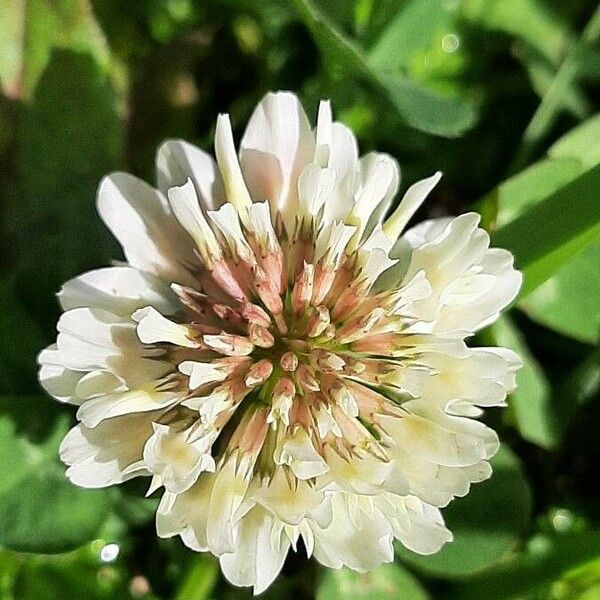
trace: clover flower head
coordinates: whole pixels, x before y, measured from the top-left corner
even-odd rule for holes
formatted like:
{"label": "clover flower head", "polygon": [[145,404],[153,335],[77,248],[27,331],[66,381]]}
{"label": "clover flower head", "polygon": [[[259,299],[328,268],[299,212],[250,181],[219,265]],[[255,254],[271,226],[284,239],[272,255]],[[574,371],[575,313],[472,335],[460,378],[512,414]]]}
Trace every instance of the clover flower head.
{"label": "clover flower head", "polygon": [[395,210],[388,214],[400,182],[399,167],[391,156],[373,152],[360,157],[354,135],[345,125],[333,121],[329,102],[321,102],[313,130],[295,94],[269,92],[253,112],[237,153],[228,116],[219,115],[215,137],[215,158],[182,140],[165,141],[157,153],[157,188],[123,172],[103,179],[97,197],[99,214],[121,244],[127,262],[82,274],[64,285],[58,296],[63,309],[56,343],[39,354],[41,384],[57,400],[77,405],[78,424],[66,436],[59,451],[74,484],[92,488],[108,486],[139,476],[150,477],[149,492],[163,490],[155,522],[159,537],[179,536],[188,547],[218,555],[223,573],[234,584],[262,591],[276,578],[288,553],[302,541],[307,553],[326,566],[366,571],[393,559],[393,540],[420,554],[436,553],[451,537],[439,509],[491,474],[488,460],[499,448],[496,433],[476,419],[487,406],[502,406],[513,385],[520,359],[508,349],[469,347],[464,341],[493,320],[516,296],[521,280],[508,250],[492,249],[475,213],[427,221],[405,231],[406,225],[441,177],[440,172],[409,187]]}

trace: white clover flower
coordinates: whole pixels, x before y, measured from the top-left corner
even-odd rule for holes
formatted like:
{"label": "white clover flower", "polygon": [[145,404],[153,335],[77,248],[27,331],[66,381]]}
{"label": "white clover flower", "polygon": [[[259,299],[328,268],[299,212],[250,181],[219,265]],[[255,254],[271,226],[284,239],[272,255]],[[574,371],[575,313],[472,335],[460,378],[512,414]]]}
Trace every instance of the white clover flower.
{"label": "white clover flower", "polygon": [[399,186],[399,165],[387,154],[371,153],[359,158],[355,137],[345,125],[332,121],[329,102],[321,102],[314,131],[295,94],[269,93],[254,111],[237,154],[227,114],[218,118],[215,143],[216,159],[184,141],[166,141],[157,152],[157,189],[130,175],[118,172],[103,179],[98,192],[98,213],[122,245],[128,263],[87,273],[66,283],[58,295],[63,308],[56,343],[39,354],[41,384],[55,399],[77,405],[79,424],[68,433],[59,450],[71,481],[85,487],[105,487],[138,476],[151,476],[150,491],[165,487],[156,518],[159,537],[180,536],[188,547],[217,555],[228,581],[261,592],[276,578],[288,552],[301,538],[308,553],[327,566],[365,571],[392,559],[394,538],[418,554],[436,553],[451,537],[439,509],[491,474],[488,459],[499,449],[496,433],[475,419],[483,407],[504,405],[507,393],[514,389],[519,357],[504,348],[469,348],[464,339],[493,322],[516,295],[522,280],[508,251],[489,248],[489,238],[475,213],[426,221],[403,233],[405,226],[440,178],[440,172],[410,187],[391,216],[384,220]]}

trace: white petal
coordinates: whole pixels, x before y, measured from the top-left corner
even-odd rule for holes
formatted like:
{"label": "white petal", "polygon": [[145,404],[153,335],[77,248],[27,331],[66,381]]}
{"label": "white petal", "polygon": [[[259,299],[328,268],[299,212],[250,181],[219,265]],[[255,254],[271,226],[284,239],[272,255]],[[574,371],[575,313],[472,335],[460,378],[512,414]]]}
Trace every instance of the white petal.
{"label": "white petal", "polygon": [[180,535],[185,545],[197,551],[208,551],[208,546],[206,535],[206,530],[211,494],[215,476],[209,473],[203,473],[195,484],[188,490],[178,495],[167,492],[163,495],[156,514],[156,525],[158,537],[165,538]]}
{"label": "white petal", "polygon": [[450,467],[430,462],[424,457],[404,448],[399,453],[397,446],[392,453],[396,458],[396,466],[409,485],[410,492],[429,504],[439,507],[445,507],[453,498],[465,496],[468,492],[472,483],[481,481],[491,476],[491,468],[488,462],[483,460],[471,465],[460,467]]}
{"label": "white petal", "polygon": [[102,219],[120,243],[127,259],[131,265],[153,274],[170,283],[175,282],[192,285],[195,281],[185,266],[195,264],[197,260],[194,255],[192,241],[174,217],[164,196],[146,183],[126,173],[115,173],[103,179],[98,190],[97,205],[99,213]]}
{"label": "white petal", "polygon": [[270,200],[273,215],[284,212],[288,216],[293,216],[298,204],[297,193],[297,180],[305,165],[312,160],[314,149],[314,136],[303,108],[296,96],[288,92],[268,93],[256,107],[249,121],[240,146],[240,162],[252,196],[255,201]]}
{"label": "white petal", "polygon": [[39,373],[40,382],[46,391],[59,401],[80,405],[84,401],[90,398],[108,393],[125,391],[127,388],[124,381],[113,373],[103,369],[96,369],[89,371],[72,370],[62,365],[64,356],[55,346],[51,346],[41,352],[38,358],[41,367]]}
{"label": "white petal", "polygon": [[373,250],[367,251],[361,248],[358,252],[358,258],[357,263],[360,268],[360,280],[365,282],[365,288],[370,288],[380,275],[386,270],[395,265],[397,261],[389,258],[387,252],[380,248],[374,248]]}
{"label": "white petal", "polygon": [[208,515],[206,532],[208,545],[213,554],[220,555],[227,552],[234,552],[236,548],[236,542],[233,529],[235,515],[243,501],[248,487],[249,481],[236,471],[236,457],[234,456],[218,469],[212,490]]}
{"label": "white petal", "polygon": [[110,393],[126,391],[126,386],[123,381],[110,372],[103,370],[95,370],[85,374],[78,381],[74,391],[75,395],[83,401],[94,397]]}
{"label": "white petal", "polygon": [[75,396],[75,389],[79,381],[84,374],[83,372],[71,370],[63,366],[55,364],[46,364],[45,361],[50,353],[57,352],[51,347],[40,353],[38,360],[41,366],[38,375],[39,380],[43,388],[52,396],[61,402],[66,402],[76,404],[80,404],[81,400]]}
{"label": "white petal", "polygon": [[370,153],[360,158],[358,174],[355,181],[356,188],[354,193],[355,203],[348,223],[358,225],[358,232],[359,236],[366,230],[367,236],[387,210],[399,187],[399,168],[397,162],[387,154],[375,153]]}
{"label": "white petal", "polygon": [[148,350],[139,341],[135,328],[135,323],[128,318],[118,316],[100,309],[76,308],[65,313],[60,317],[57,327],[59,332],[55,350],[49,350],[39,357],[45,364],[57,364],[73,370],[91,371],[98,369],[110,371],[132,387],[159,379],[172,369],[171,364],[158,360],[153,360],[148,357],[161,355],[164,351]]}
{"label": "white petal", "polygon": [[494,278],[494,282],[488,294],[479,295],[468,307],[451,307],[450,304],[437,321],[436,327],[439,331],[448,330],[455,327],[456,322],[460,321],[463,327],[470,331],[477,331],[491,324],[496,321],[501,310],[505,308],[516,298],[522,283],[522,274],[514,269],[512,254],[505,249],[491,248],[486,251],[481,263],[483,274]]}
{"label": "white petal", "polygon": [[192,333],[188,327],[176,323],[166,318],[155,309],[151,307],[147,307],[136,310],[131,317],[138,323],[137,328],[137,334],[141,342],[145,344],[151,344],[161,342],[168,342],[175,345],[192,348],[198,347],[198,343],[191,339]]}
{"label": "white petal", "polygon": [[213,221],[222,234],[234,255],[248,261],[252,260],[253,256],[252,250],[248,244],[242,231],[238,214],[233,205],[229,203],[225,203],[218,211],[210,211],[208,214],[209,218]]}
{"label": "white petal", "polygon": [[353,204],[350,200],[353,196],[358,168],[358,146],[353,132],[345,125],[336,122],[331,125],[331,137],[328,166],[335,172],[336,183],[332,197],[324,206],[323,223],[325,225],[345,219],[352,209]]}
{"label": "white petal", "polygon": [[105,421],[92,430],[81,424],[71,429],[62,442],[60,449],[60,459],[69,466],[66,473],[72,482],[83,487],[94,488],[103,487],[122,482],[143,473],[139,472],[125,473],[126,468],[141,459],[143,446],[152,433],[151,421],[157,414],[129,415]]}
{"label": "white petal", "polygon": [[174,214],[181,225],[190,235],[195,243],[205,264],[210,265],[213,258],[220,257],[220,248],[213,231],[208,224],[200,208],[197,195],[190,179],[189,178],[183,186],[170,188],[168,192],[168,199]]}
{"label": "white petal", "polygon": [[[443,517],[438,509],[424,503],[414,496],[394,496],[390,494],[386,496],[386,501],[395,508],[395,519],[390,511],[385,513],[392,518],[394,528],[394,534],[402,543],[406,547],[414,552],[424,555],[429,555],[438,552],[444,544],[452,540],[452,534],[444,525]],[[383,502],[378,503],[385,510]]]}
{"label": "white petal", "polygon": [[167,408],[177,402],[180,398],[180,394],[173,392],[165,392],[154,389],[135,389],[124,392],[104,395],[87,400],[78,408],[77,417],[85,425],[91,428],[95,427],[104,420],[132,413],[147,412]]}
{"label": "white petal", "polygon": [[[328,489],[342,490],[349,493],[367,495],[377,495],[392,486],[396,487],[398,480],[394,476],[392,464],[365,452],[358,454],[347,460],[338,454],[335,450],[327,448],[326,453],[326,461],[330,471],[318,480],[319,488],[324,486]],[[403,492],[407,491],[404,481],[400,483]]]}
{"label": "white petal", "polygon": [[234,401],[230,391],[227,387],[223,389],[217,387],[205,396],[194,396],[183,402],[183,405],[191,409],[199,412],[202,422],[208,425],[213,424],[220,414],[231,407]]}
{"label": "white petal", "polygon": [[144,446],[143,455],[144,463],[148,470],[159,478],[160,484],[164,485],[167,491],[178,494],[186,491],[194,484],[203,471],[215,471],[215,463],[210,453],[211,447],[217,434],[214,430],[198,437],[194,440],[190,440],[190,430],[179,431],[174,427],[158,423],[153,423],[154,432]]}
{"label": "white petal", "polygon": [[323,493],[316,490],[303,480],[297,481],[291,488],[282,468],[277,468],[268,485],[259,484],[256,490],[251,493],[251,498],[264,507],[280,520],[290,525],[299,525],[304,518],[317,510],[325,500]]}
{"label": "white petal", "polygon": [[238,159],[235,148],[229,115],[221,113],[218,117],[215,134],[215,153],[223,181],[228,201],[234,205],[238,211],[242,212],[242,208],[247,208],[252,202],[248,190]]}
{"label": "white petal", "polygon": [[331,104],[328,100],[319,102],[317,121],[315,133],[315,149],[314,158],[315,164],[321,167],[326,167],[329,162],[332,133],[332,115]]}
{"label": "white petal", "polygon": [[185,361],[179,364],[179,371],[184,374],[189,376],[189,387],[193,390],[207,383],[215,383],[223,380],[227,378],[227,373],[217,368],[210,363],[191,361]]}
{"label": "white petal", "polygon": [[340,260],[350,240],[356,231],[355,227],[342,224],[344,223],[335,222],[323,227],[320,231],[317,238],[315,249],[315,261],[324,259],[325,264],[334,268],[338,268]]}
{"label": "white petal", "polygon": [[309,436],[303,427],[298,426],[290,437],[285,438],[276,451],[274,457],[276,464],[283,465],[288,465],[296,476],[303,480],[322,475],[328,471],[328,466],[324,459],[315,449]]}
{"label": "white petal", "polygon": [[315,539],[314,556],[324,565],[335,569],[346,566],[361,572],[369,571],[384,562],[393,561],[392,530],[387,518],[378,510],[373,510],[372,499],[338,492],[332,499],[333,519],[330,525],[324,529],[314,528]]}
{"label": "white petal", "polygon": [[249,228],[256,237],[264,249],[272,251],[279,251],[279,245],[278,239],[275,233],[270,213],[270,203],[266,202],[255,202],[250,206],[248,211],[249,223]]}
{"label": "white petal", "polygon": [[120,266],[99,269],[87,272],[70,280],[63,285],[58,295],[61,306],[65,311],[81,307],[100,308],[121,316],[127,316],[137,309],[146,306],[152,306],[164,314],[173,314],[181,308],[177,298],[168,285],[150,274],[131,267]]}
{"label": "white petal", "polygon": [[238,586],[253,586],[255,594],[260,594],[272,583],[279,573],[282,567],[289,549],[289,540],[283,537],[283,528],[276,529],[277,535],[273,536],[273,528],[277,526],[273,517],[266,511],[260,507],[255,507],[240,521],[236,533],[237,542],[234,551],[220,556],[220,562],[223,573],[227,580]]}
{"label": "white petal", "polygon": [[[442,416],[435,421],[415,414],[409,414],[401,418],[382,416],[378,419],[396,445],[406,452],[410,451],[432,463],[447,466],[469,466],[489,457],[485,439],[482,433],[466,433],[454,427],[455,423],[448,423]],[[480,423],[462,419],[483,429],[485,426]],[[390,450],[390,454],[394,457],[394,446]]]}
{"label": "white petal", "polygon": [[316,163],[310,163],[304,169],[298,180],[298,191],[300,206],[300,212],[305,216],[315,218],[323,206],[330,198],[334,189],[335,183],[335,173],[332,169],[319,167]]}
{"label": "white petal", "polygon": [[432,176],[426,179],[421,180],[412,185],[407,191],[395,211],[387,220],[384,225],[384,231],[392,241],[396,240],[402,232],[411,218],[413,216],[442,177],[442,173],[438,171]]}
{"label": "white petal", "polygon": [[512,352],[505,349],[487,348],[469,348],[466,355],[461,357],[439,353],[424,353],[420,359],[420,363],[431,368],[434,373],[424,381],[422,394],[445,409],[448,402],[455,400],[472,403],[479,406],[504,406],[507,394],[515,389],[515,374],[521,364],[519,358]]}
{"label": "white petal", "polygon": [[460,331],[472,333],[491,323],[498,317],[499,311],[505,307],[516,297],[521,283],[521,274],[513,268],[512,254],[502,249],[488,249],[489,237],[482,229],[476,228],[480,217],[472,212],[450,220],[430,221],[421,224],[406,233],[404,237],[413,247],[408,269],[405,278],[412,277],[418,270],[424,270],[432,288],[431,296],[414,304],[412,314],[424,320],[433,322],[431,327],[435,332]]}
{"label": "white petal", "polygon": [[158,188],[166,195],[170,187],[181,186],[191,179],[197,195],[206,209],[216,209],[225,201],[225,195],[223,184],[216,163],[210,155],[184,140],[175,139],[166,141],[159,147],[156,158],[157,178]]}

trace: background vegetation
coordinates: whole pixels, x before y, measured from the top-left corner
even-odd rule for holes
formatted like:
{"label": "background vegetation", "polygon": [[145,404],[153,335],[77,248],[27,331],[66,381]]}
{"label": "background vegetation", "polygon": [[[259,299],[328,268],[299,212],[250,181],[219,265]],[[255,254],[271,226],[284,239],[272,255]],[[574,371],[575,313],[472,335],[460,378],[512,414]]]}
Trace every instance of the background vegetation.
{"label": "background vegetation", "polygon": [[355,128],[363,150],[378,149],[396,156],[403,168],[403,186],[440,168],[446,175],[420,217],[479,209],[496,243],[512,250],[526,276],[524,289],[512,312],[477,341],[514,347],[526,360],[507,410],[491,410],[486,417],[499,430],[505,446],[495,461],[495,475],[444,511],[457,539],[439,554],[425,559],[399,548],[396,562],[367,575],[326,571],[294,554],[266,598],[455,599],[592,600],[600,598],[600,518],[598,469],[600,282],[600,96],[600,11],[592,0],[207,0],[0,0],[0,381],[0,597],[4,600],[167,598],[185,600],[249,598],[251,593],[227,586],[212,558],[187,551],[178,540],[157,540],[152,520],[157,498],[143,499],[144,483],[131,482],[117,489],[86,492],[67,483],[56,450],[75,412],[44,397],[36,382],[36,353],[54,339],[58,307],[53,295],[64,280],[121,255],[93,210],[96,185],[103,174],[121,168],[153,181],[154,150],[165,137],[183,137],[209,150],[217,112],[229,110],[238,135],[254,105],[269,88],[298,91],[313,118],[319,97],[331,98],[338,118]]}

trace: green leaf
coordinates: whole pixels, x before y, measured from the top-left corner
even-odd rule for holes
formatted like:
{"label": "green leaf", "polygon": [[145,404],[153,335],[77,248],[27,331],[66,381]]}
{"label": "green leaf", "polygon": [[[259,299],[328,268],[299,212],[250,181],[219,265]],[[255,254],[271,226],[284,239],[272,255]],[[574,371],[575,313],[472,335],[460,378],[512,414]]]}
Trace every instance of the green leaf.
{"label": "green leaf", "polygon": [[7,417],[0,417],[0,466],[3,470],[3,476],[0,480],[0,495],[2,495],[7,491],[20,482],[23,476],[27,474],[30,464],[42,460],[36,450],[26,443],[26,442],[15,435],[14,426]]}
{"label": "green leaf", "polygon": [[13,98],[29,98],[39,79],[50,60],[53,48],[66,48],[83,53],[92,53],[103,67],[107,68],[109,64],[109,53],[106,41],[94,18],[89,0],[0,0],[0,71],[0,82],[4,93]]}
{"label": "green leaf", "polygon": [[560,67],[549,85],[525,131],[519,149],[516,154],[512,166],[513,170],[517,170],[527,163],[541,142],[549,132],[556,121],[564,106],[564,98],[569,94],[574,82],[580,75],[584,62],[589,59],[591,46],[597,42],[600,37],[600,7],[598,7],[593,14],[580,36],[573,42]]}
{"label": "green leaf", "polygon": [[217,560],[212,556],[208,554],[201,554],[195,558],[182,583],[175,596],[175,600],[205,600],[210,597],[219,575],[219,569]]}
{"label": "green leaf", "polygon": [[53,469],[47,466],[36,469],[0,497],[0,544],[4,547],[19,551],[51,553],[62,552],[75,548],[92,539],[107,516],[110,505],[109,496],[106,492],[80,490],[66,479],[61,469]]}
{"label": "green leaf", "polygon": [[[43,600],[82,600],[112,600],[132,597],[129,587],[131,582],[129,574],[117,564],[105,565],[100,562],[96,553],[88,546],[67,554],[23,557],[19,555],[21,559],[25,558],[12,586],[12,598]],[[144,595],[144,599],[153,600],[154,596]]]}
{"label": "green leaf", "polygon": [[443,512],[446,524],[453,533],[455,539],[445,546],[437,554],[430,556],[420,556],[402,547],[397,546],[397,555],[411,566],[426,574],[439,577],[452,578],[467,576],[489,568],[504,557],[517,544],[520,535],[528,521],[531,508],[531,492],[517,457],[504,446],[491,461],[494,471],[491,479],[474,485],[466,497],[455,499]]}
{"label": "green leaf", "polygon": [[508,404],[516,422],[517,429],[523,438],[546,449],[554,448],[558,442],[554,424],[552,407],[550,405],[551,389],[542,369],[530,352],[523,336],[516,326],[507,317],[503,317],[493,326],[492,330],[497,344],[515,350],[523,362],[523,367],[517,372],[517,389],[509,396]]}
{"label": "green leaf", "polygon": [[564,263],[596,238],[598,234],[597,228],[600,224],[600,204],[597,200],[600,192],[600,165],[597,165],[554,193],[543,201],[538,203],[516,219],[497,230],[492,236],[492,243],[497,246],[509,249],[515,256],[517,268],[522,269],[524,276],[524,282],[521,294],[522,299],[559,270]]}
{"label": "green leaf", "polygon": [[600,338],[600,280],[598,276],[600,261],[600,226],[596,231],[596,241],[570,259],[554,275],[520,303],[520,307],[534,320],[563,334],[594,345]]}
{"label": "green leaf", "polygon": [[594,559],[600,554],[600,531],[589,532],[567,535],[555,538],[538,538],[535,544],[531,544],[527,552],[515,556],[492,570],[473,577],[463,584],[456,586],[443,596],[444,600],[469,600],[483,598],[492,598],[496,600],[512,600],[516,598],[524,598],[541,587],[555,581],[563,572]]}
{"label": "green leaf", "polygon": [[575,158],[586,168],[590,168],[600,163],[600,145],[598,141],[600,138],[600,113],[570,131],[553,144],[548,151],[548,156],[553,159],[570,159]]}
{"label": "green leaf", "polygon": [[498,205],[496,220],[496,225],[499,227],[511,222],[527,210],[544,200],[557,190],[574,180],[586,170],[577,158],[567,157],[554,159],[545,159],[538,162],[502,183],[493,193]]}
{"label": "green leaf", "polygon": [[[542,57],[533,52],[529,52],[524,48],[522,52],[523,57],[522,59],[528,72],[533,88],[539,97],[543,97],[548,90],[554,80],[556,74],[556,70],[554,66]],[[575,80],[571,82],[571,85],[565,87],[563,94],[560,100],[561,104],[561,108],[567,111],[579,120],[582,120],[592,112],[592,104],[580,87],[579,82]]]}
{"label": "green leaf", "polygon": [[505,225],[577,178],[588,170],[600,163],[600,146],[596,142],[600,135],[600,115],[588,119],[585,123],[576,127],[563,136],[548,149],[548,156],[506,180],[479,202],[480,210],[488,211],[492,208],[490,219],[497,227]]}
{"label": "green leaf", "polygon": [[64,475],[64,468],[56,461],[58,444],[66,429],[64,421],[58,424],[49,441],[41,445],[34,445],[16,434],[15,427],[9,415],[0,415],[0,470],[3,474],[0,484],[0,547],[24,552],[55,553],[74,549],[94,537],[110,510],[110,495],[107,490],[93,491],[80,489],[69,482]]}
{"label": "green leaf", "polygon": [[466,102],[443,97],[410,80],[403,74],[377,70],[370,67],[361,49],[346,37],[307,0],[290,0],[297,10],[326,59],[347,75],[359,77],[373,88],[379,96],[397,111],[398,115],[410,125],[422,131],[449,137],[458,136],[474,124],[475,113],[471,105]]}
{"label": "green leaf", "polygon": [[371,68],[382,75],[387,73],[391,75],[405,74],[411,81],[422,82],[426,87],[449,97],[461,97],[469,85],[468,78],[464,76],[469,64],[468,52],[460,33],[463,29],[458,6],[450,3],[441,3],[437,0],[412,0],[395,6],[395,11],[387,20],[387,26],[367,51],[366,60]]}
{"label": "green leaf", "polygon": [[50,338],[50,327],[57,310],[53,296],[62,282],[78,273],[108,261],[110,256],[108,236],[99,226],[94,207],[95,190],[101,177],[119,166],[122,149],[122,127],[117,108],[117,98],[111,77],[114,69],[106,40],[95,19],[89,0],[0,0],[0,20],[6,20],[9,34],[0,36],[0,80],[6,91],[21,102],[15,105],[15,146],[7,179],[7,208],[2,234],[11,240],[5,259],[15,277],[18,294],[34,319],[49,328],[43,332]]}
{"label": "green leaf", "polygon": [[[529,210],[534,210],[546,220],[538,222],[537,227],[547,227],[554,233],[557,221],[579,222],[583,229],[580,235],[568,235],[562,244],[557,242],[549,253],[528,268],[520,306],[535,320],[560,332],[586,342],[595,342],[598,334],[598,315],[600,302],[593,269],[598,260],[598,251],[588,246],[600,238],[597,212],[594,208],[592,199],[591,215],[579,214],[580,196],[576,190],[589,186],[585,192],[590,197],[600,191],[596,174],[600,160],[600,150],[597,141],[600,135],[600,114],[569,132],[550,147],[547,158],[539,162],[503,183],[480,204],[482,208],[496,207],[496,223],[502,227],[510,224]],[[554,215],[546,212],[544,201],[554,194],[560,193],[563,188],[565,208],[557,208]],[[539,285],[543,285],[534,294],[534,300],[525,297]],[[580,185],[572,191],[569,186],[580,178]],[[520,241],[528,244],[532,241],[528,239]]]}
{"label": "green leaf", "polygon": [[366,573],[359,573],[345,568],[338,570],[326,570],[317,592],[317,600],[336,600],[342,597],[346,600],[391,600],[395,599],[410,600],[427,600],[429,596],[419,583],[417,579],[398,564],[385,564],[370,572]]}
{"label": "green leaf", "polygon": [[455,137],[460,135],[471,127],[475,121],[475,113],[472,107],[463,101],[451,99],[441,96],[417,84],[400,74],[377,73],[377,81],[382,93],[409,125],[426,132],[448,137]]}
{"label": "green leaf", "polygon": [[408,67],[411,59],[417,52],[426,48],[431,42],[435,34],[443,28],[448,26],[450,12],[441,5],[438,0],[415,0],[402,4],[392,20],[368,53],[368,62],[372,69],[382,71],[399,71]]}

